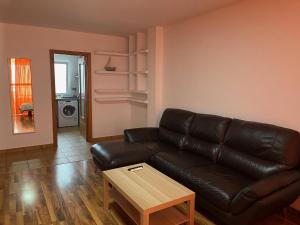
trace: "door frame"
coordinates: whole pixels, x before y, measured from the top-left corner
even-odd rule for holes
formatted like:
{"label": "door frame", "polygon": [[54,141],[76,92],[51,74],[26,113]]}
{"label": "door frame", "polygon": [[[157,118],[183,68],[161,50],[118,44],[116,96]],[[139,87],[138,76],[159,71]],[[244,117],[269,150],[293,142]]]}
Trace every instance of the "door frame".
{"label": "door frame", "polygon": [[57,106],[56,101],[55,84],[54,63],[55,63],[54,59],[54,55],[57,54],[62,54],[71,55],[82,56],[85,58],[87,79],[86,80],[87,83],[86,88],[86,96],[85,94],[86,100],[85,109],[87,113],[85,114],[87,115],[86,122],[86,141],[91,143],[92,139],[92,110],[91,97],[92,93],[91,88],[91,53],[89,52],[70,51],[50,49],[49,51],[50,57],[50,64],[51,86],[52,108],[52,115],[53,137],[53,146],[57,147],[57,124],[58,120],[57,115]]}

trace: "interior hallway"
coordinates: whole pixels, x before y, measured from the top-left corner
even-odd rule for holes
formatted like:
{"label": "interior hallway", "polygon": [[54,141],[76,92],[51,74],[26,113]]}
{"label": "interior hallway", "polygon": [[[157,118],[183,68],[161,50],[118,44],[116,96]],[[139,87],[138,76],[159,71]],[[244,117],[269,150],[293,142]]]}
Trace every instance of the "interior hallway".
{"label": "interior hallway", "polygon": [[79,161],[91,159],[91,155],[89,150],[90,144],[86,142],[84,138],[80,136],[79,127],[72,127],[68,128],[62,128],[58,129],[58,149],[49,148],[30,150],[23,151],[21,150],[11,152],[3,153],[0,152],[1,156],[0,161],[0,172],[5,173],[23,172],[27,170],[34,169],[42,168],[50,166],[62,164]]}

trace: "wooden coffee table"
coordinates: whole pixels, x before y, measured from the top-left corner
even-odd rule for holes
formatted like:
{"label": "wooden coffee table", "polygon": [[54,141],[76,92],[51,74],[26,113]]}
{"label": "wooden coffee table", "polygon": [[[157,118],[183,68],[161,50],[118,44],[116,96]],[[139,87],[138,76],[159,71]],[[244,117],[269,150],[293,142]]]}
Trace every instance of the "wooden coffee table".
{"label": "wooden coffee table", "polygon": [[[136,224],[141,225],[178,225],[183,224],[194,225],[195,193],[152,167],[145,163],[109,170],[103,172],[104,192],[103,204],[105,210],[108,210],[110,197],[112,197],[115,201]],[[184,203],[188,205],[187,216],[178,210],[175,206]],[[128,169],[138,166],[143,166],[143,169],[135,171],[129,171]]]}

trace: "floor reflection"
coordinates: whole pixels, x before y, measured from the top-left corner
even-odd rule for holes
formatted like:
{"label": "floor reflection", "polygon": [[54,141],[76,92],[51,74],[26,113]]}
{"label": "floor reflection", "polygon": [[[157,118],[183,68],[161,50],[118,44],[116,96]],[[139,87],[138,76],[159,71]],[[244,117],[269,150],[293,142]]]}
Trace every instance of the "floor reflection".
{"label": "floor reflection", "polygon": [[27,133],[34,132],[35,127],[34,126],[34,117],[30,116],[17,115],[13,116],[13,121],[14,127],[13,127],[15,135],[16,134],[23,133]]}
{"label": "floor reflection", "polygon": [[27,189],[23,190],[22,196],[22,199],[24,203],[24,204],[28,204],[30,205],[34,203],[36,198],[36,195],[33,189]]}
{"label": "floor reflection", "polygon": [[43,148],[25,151],[21,150],[16,152],[8,152],[4,154],[0,154],[0,174],[7,173],[11,173],[25,171],[47,167],[50,167],[54,165],[66,164],[72,162],[88,160],[92,158],[90,151],[90,144],[85,141],[85,139],[80,136],[80,131],[78,127],[73,128],[67,128],[59,129],[58,134],[58,148]]}
{"label": "floor reflection", "polygon": [[75,169],[72,164],[63,164],[65,165],[58,166],[55,171],[55,175],[56,184],[63,188],[65,188],[71,185],[75,182],[76,176],[75,176],[76,174]]}

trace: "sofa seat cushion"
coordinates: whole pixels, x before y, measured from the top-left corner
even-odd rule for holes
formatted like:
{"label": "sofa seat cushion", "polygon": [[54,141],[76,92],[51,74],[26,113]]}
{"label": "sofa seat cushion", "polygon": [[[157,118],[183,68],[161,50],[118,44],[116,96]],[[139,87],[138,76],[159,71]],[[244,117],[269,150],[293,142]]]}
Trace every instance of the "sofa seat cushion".
{"label": "sofa seat cushion", "polygon": [[153,154],[160,152],[173,152],[175,153],[179,151],[179,148],[176,147],[170,144],[163,142],[157,141],[159,142],[147,142],[143,143],[146,148]]}
{"label": "sofa seat cushion", "polygon": [[169,176],[179,181],[180,181],[182,176],[185,174],[186,170],[192,167],[199,166],[206,166],[211,165],[214,163],[212,161],[208,159],[192,153],[181,151],[173,152],[175,151],[171,151],[167,152],[160,152],[156,154],[153,155],[150,160],[151,165],[163,172]]}
{"label": "sofa seat cushion", "polygon": [[183,183],[192,190],[195,191],[198,196],[209,201],[217,207],[225,211],[229,211],[230,205],[232,200],[241,190],[255,182],[253,179],[248,177],[229,168],[217,165],[211,165],[213,166],[198,167],[194,167],[186,171],[183,177],[184,179]]}
{"label": "sofa seat cushion", "polygon": [[238,194],[235,197],[232,201],[230,212],[233,214],[238,214],[242,212],[248,208],[257,201],[263,198],[281,190],[296,182],[300,181],[300,173],[294,169],[290,171],[285,171],[265,178],[257,181],[251,185],[245,188]]}
{"label": "sofa seat cushion", "polygon": [[94,144],[91,148],[91,153],[99,166],[100,163],[101,169],[105,170],[119,167],[137,163],[144,162],[148,161],[153,153],[143,144],[139,143],[115,142],[107,142],[99,144]]}

